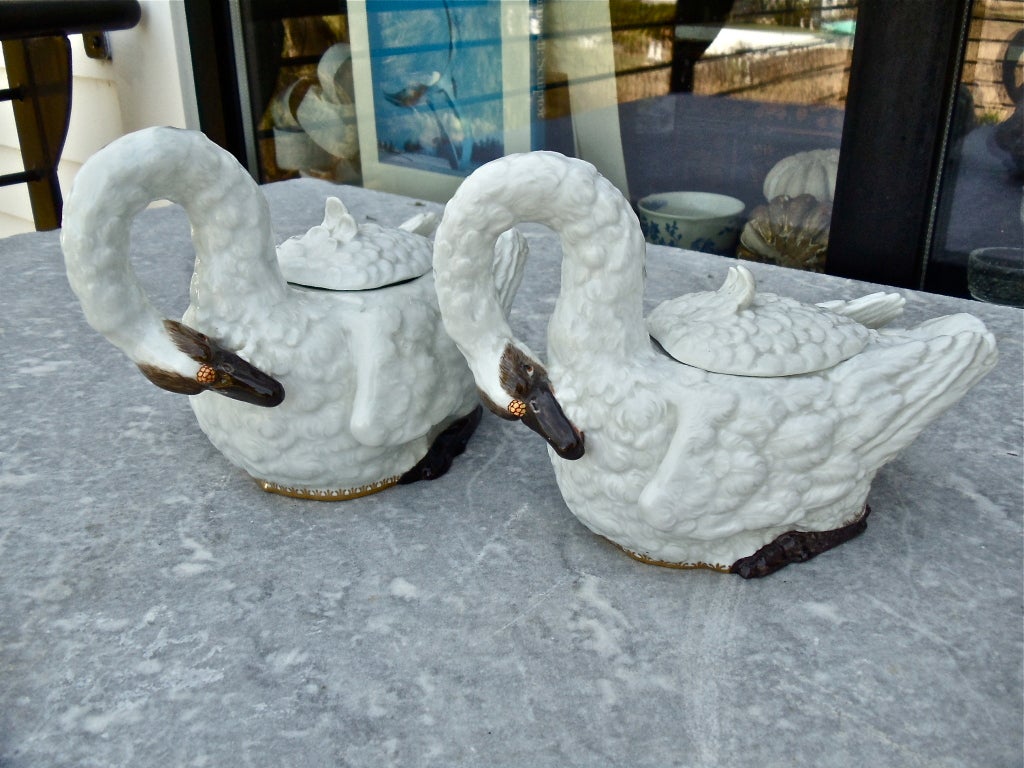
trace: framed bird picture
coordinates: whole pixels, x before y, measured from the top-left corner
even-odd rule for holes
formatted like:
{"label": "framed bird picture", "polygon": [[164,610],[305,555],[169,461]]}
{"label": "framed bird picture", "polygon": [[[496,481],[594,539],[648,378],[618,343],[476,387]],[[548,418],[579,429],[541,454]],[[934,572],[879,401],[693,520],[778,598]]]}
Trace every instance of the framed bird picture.
{"label": "framed bird picture", "polygon": [[348,4],[358,134],[364,186],[444,202],[465,176],[490,159],[535,148],[533,111],[537,102],[540,65],[534,43],[539,35],[538,0],[362,0]]}

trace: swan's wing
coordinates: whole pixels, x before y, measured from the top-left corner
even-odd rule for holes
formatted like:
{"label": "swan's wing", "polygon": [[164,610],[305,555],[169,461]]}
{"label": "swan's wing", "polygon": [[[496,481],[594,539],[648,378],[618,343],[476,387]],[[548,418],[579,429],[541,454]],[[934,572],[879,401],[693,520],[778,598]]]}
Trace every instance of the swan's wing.
{"label": "swan's wing", "polygon": [[838,441],[856,453],[867,466],[877,468],[911,442],[927,425],[958,400],[995,365],[997,355],[994,337],[976,317],[961,314],[934,319],[908,330],[880,331],[866,353],[825,373],[833,391],[833,399],[844,415],[837,436]]}
{"label": "swan's wing", "polygon": [[429,239],[401,228],[383,227],[371,222],[357,223],[339,199],[331,197],[326,201],[324,222],[300,236],[290,238],[280,245],[277,252],[279,265],[287,281],[296,285],[333,290],[368,290],[419,277],[430,271],[432,263],[432,249]]}
{"label": "swan's wing", "polygon": [[878,292],[849,301],[839,300],[820,302],[816,306],[826,310],[846,317],[866,327],[875,329],[883,327],[902,315],[906,301],[900,294]]}
{"label": "swan's wing", "polygon": [[680,362],[712,372],[759,377],[789,376],[825,369],[860,352],[867,343],[870,331],[854,320],[837,313],[769,293],[756,294],[750,271],[743,266],[730,268],[725,284],[718,291],[689,294],[662,303],[652,312],[647,321],[650,334],[674,358]]}
{"label": "swan's wing", "polygon": [[425,237],[429,237],[433,235],[440,221],[439,215],[431,211],[422,213],[417,214],[398,225],[398,228]]}
{"label": "swan's wing", "polygon": [[696,538],[720,538],[751,529],[785,526],[806,522],[809,510],[828,510],[848,497],[869,480],[857,455],[836,446],[839,416],[824,403],[827,386],[819,376],[797,377],[781,382],[762,379],[725,379],[711,375],[700,389],[678,397],[674,408],[677,420],[669,445],[639,499],[640,512],[651,525]]}
{"label": "swan's wing", "polygon": [[[352,319],[350,332],[356,379],[351,427],[356,438],[367,445],[399,444],[423,435],[452,416],[461,415],[476,401],[475,386],[465,361],[443,328],[434,292],[433,280],[427,277],[408,285],[396,286],[380,292],[380,300]],[[497,240],[494,256],[495,281],[499,299],[507,312],[521,280],[528,252],[526,240],[517,230],[509,230]]]}
{"label": "swan's wing", "polygon": [[724,536],[743,529],[794,525],[812,530],[817,521],[835,526],[837,512],[848,512],[849,501],[865,495],[875,472],[964,394],[996,363],[995,339],[975,317],[960,315],[932,320],[908,331],[876,332],[867,350],[827,371],[779,380],[708,376],[704,383],[674,396],[675,432],[640,498],[641,511],[652,524],[671,524],[681,534],[703,537]]}
{"label": "swan's wing", "polygon": [[457,349],[443,331],[436,303],[432,299],[433,283],[429,279],[418,281],[422,286],[407,285],[385,291],[396,294],[394,300],[376,303],[350,320],[352,359],[356,379],[350,427],[357,440],[371,446],[398,445],[428,434],[436,426],[468,409],[474,398],[472,378]]}

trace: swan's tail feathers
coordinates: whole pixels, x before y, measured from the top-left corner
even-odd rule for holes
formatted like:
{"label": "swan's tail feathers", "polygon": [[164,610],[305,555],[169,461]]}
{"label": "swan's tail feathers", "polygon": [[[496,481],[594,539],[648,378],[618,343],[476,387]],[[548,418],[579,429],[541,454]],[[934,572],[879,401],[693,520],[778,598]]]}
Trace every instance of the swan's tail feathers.
{"label": "swan's tail feathers", "polygon": [[869,328],[881,328],[902,315],[906,301],[900,294],[879,292],[849,301],[838,300],[819,303],[818,306],[851,319]]}
{"label": "swan's tail feathers", "polygon": [[510,310],[513,301],[522,279],[529,251],[526,239],[519,231],[513,228],[502,234],[498,239],[494,248],[493,270],[497,294],[506,316]]}
{"label": "swan's tail feathers", "polygon": [[427,237],[432,236],[436,230],[441,218],[436,213],[427,211],[416,215],[401,223],[397,228]]}
{"label": "swan's tail feathers", "polygon": [[953,405],[995,365],[997,354],[994,337],[976,317],[962,314],[933,319],[909,330],[881,331],[873,348],[833,369],[837,404],[848,414],[840,429],[840,440],[851,446],[866,468],[877,468],[894,456],[914,439],[925,427]]}
{"label": "swan's tail feathers", "polygon": [[729,268],[726,279],[717,292],[718,296],[724,300],[728,300],[735,306],[731,308],[732,313],[749,308],[756,295],[756,284],[752,273],[745,267],[741,265]]}

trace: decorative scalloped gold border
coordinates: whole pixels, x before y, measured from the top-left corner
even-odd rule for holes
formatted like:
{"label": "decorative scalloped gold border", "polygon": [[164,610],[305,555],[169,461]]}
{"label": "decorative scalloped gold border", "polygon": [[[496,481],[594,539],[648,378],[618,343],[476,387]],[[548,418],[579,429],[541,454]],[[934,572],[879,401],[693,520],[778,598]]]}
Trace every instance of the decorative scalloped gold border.
{"label": "decorative scalloped gold border", "polygon": [[609,539],[602,537],[611,544],[626,554],[631,558],[644,564],[673,569],[682,570],[709,570],[721,573],[731,573],[731,566],[726,566],[711,564],[703,562],[691,563],[677,563],[658,560],[646,557],[630,550]]}
{"label": "decorative scalloped gold border", "polygon": [[396,475],[376,482],[348,489],[321,489],[290,487],[257,478],[255,478],[258,484],[264,491],[293,498],[321,501],[343,501],[370,495],[394,486],[399,482],[401,476]]}
{"label": "decorative scalloped gold border", "polygon": [[[661,567],[680,570],[710,570],[715,572],[732,574],[734,565],[725,566],[702,562],[692,563],[680,563],[670,562],[653,559],[632,551],[606,537],[600,536],[605,540],[626,554],[631,558],[641,563]],[[839,530],[855,525],[865,518],[870,512],[869,504],[865,503],[859,515],[851,522],[832,530]],[[826,551],[839,544],[835,544],[816,554]],[[815,533],[828,533],[832,531],[814,532]],[[838,543],[845,543],[846,538]],[[762,551],[758,549],[753,554]],[[744,558],[739,558],[738,562]]]}

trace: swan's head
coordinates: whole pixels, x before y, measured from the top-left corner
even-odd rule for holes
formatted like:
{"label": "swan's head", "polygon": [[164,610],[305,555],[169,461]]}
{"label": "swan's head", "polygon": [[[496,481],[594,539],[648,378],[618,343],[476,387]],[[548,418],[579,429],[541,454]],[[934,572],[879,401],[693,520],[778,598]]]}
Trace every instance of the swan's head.
{"label": "swan's head", "polygon": [[519,347],[509,342],[505,346],[498,361],[496,375],[479,388],[481,400],[500,417],[511,420],[519,419],[528,427],[543,437],[560,457],[571,460],[580,459],[584,454],[584,436],[566,416],[556,398],[545,368]]}
{"label": "swan's head", "polygon": [[284,389],[280,383],[234,353],[222,347],[206,335],[175,321],[164,320],[164,328],[168,340],[173,343],[173,347],[162,354],[160,362],[137,360],[137,365],[144,375],[159,387],[178,393],[193,395],[209,390],[233,399],[260,406],[273,407],[284,401]]}

